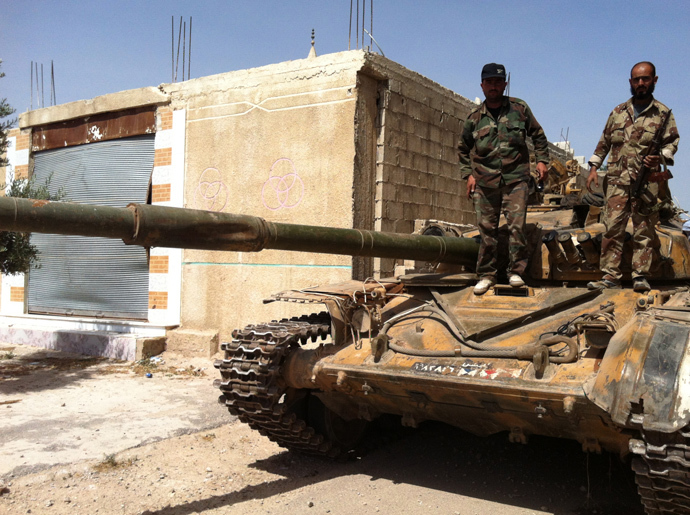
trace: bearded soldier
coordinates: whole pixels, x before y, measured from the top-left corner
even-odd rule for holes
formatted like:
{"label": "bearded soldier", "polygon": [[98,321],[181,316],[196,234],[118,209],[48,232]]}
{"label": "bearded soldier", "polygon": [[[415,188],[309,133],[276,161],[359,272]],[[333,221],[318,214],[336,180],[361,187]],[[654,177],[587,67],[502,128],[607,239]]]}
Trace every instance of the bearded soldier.
{"label": "bearded soldier", "polygon": [[[620,288],[622,275],[620,268],[627,223],[632,216],[633,226],[633,242],[632,274],[634,291],[645,292],[650,290],[648,278],[653,255],[661,245],[654,229],[659,217],[656,205],[660,187],[664,188],[670,175],[665,166],[673,164],[673,158],[678,146],[679,136],[675,120],[667,107],[654,98],[653,93],[658,79],[654,65],[650,62],[641,62],[633,66],[629,80],[632,96],[628,101],[617,106],[610,115],[598,144],[589,162],[591,169],[585,186],[591,191],[591,184],[599,185],[598,170],[608,154],[608,165],[605,177],[605,202],[602,220],[606,229],[602,239],[600,263],[603,274],[602,280],[588,283],[589,289]],[[637,196],[632,194],[631,188],[644,165],[649,168],[648,189],[651,195]],[[657,132],[666,124],[660,137],[661,145],[659,154],[650,151]]]}

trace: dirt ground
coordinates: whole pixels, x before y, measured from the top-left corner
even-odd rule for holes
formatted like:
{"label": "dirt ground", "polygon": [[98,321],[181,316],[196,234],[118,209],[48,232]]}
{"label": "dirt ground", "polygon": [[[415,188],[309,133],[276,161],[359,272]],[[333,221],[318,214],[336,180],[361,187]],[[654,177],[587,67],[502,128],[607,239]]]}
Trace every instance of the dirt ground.
{"label": "dirt ground", "polygon": [[163,361],[146,366],[64,354],[27,347],[11,349],[0,345],[0,514],[154,514],[158,515],[219,514],[370,514],[381,513],[412,514],[431,513],[468,515],[587,514],[628,515],[643,514],[629,466],[613,455],[584,455],[578,443],[533,437],[528,445],[510,444],[505,434],[481,439],[442,424],[430,424],[377,443],[366,457],[346,462],[328,462],[284,450],[234,419],[214,401],[218,394],[211,382],[217,377],[210,360],[191,361],[163,353]]}

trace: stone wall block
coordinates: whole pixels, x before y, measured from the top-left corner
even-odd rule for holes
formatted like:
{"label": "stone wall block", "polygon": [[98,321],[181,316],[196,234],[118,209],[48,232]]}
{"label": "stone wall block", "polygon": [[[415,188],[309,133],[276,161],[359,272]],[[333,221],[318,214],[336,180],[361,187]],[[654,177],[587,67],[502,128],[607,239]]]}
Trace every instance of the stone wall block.
{"label": "stone wall block", "polygon": [[404,168],[397,168],[392,171],[392,182],[399,185],[404,184],[405,180],[405,176],[410,172],[410,167]]}
{"label": "stone wall block", "polygon": [[423,105],[427,105],[430,101],[429,97],[430,93],[428,89],[422,85],[411,81],[407,81],[403,83],[402,94],[405,96],[410,98],[416,102]]}
{"label": "stone wall block", "polygon": [[422,205],[428,204],[431,196],[426,188],[419,187],[414,190],[413,195],[413,203],[417,204]]}
{"label": "stone wall block", "polygon": [[390,140],[386,143],[390,146],[397,148],[402,148],[406,139],[406,134],[402,132],[395,130],[389,130],[390,136]]}
{"label": "stone wall block", "polygon": [[435,110],[439,111],[443,111],[444,107],[449,101],[441,95],[435,94],[430,96],[429,106]]}
{"label": "stone wall block", "polygon": [[397,221],[396,222],[396,232],[404,234],[411,234],[414,230],[414,219],[402,219]]}
{"label": "stone wall block", "polygon": [[444,154],[443,146],[440,143],[432,141],[429,141],[429,147],[430,155],[440,160],[443,158]]}
{"label": "stone wall block", "polygon": [[414,187],[406,185],[401,185],[396,190],[396,195],[395,200],[403,203],[407,205],[413,197],[414,191]]}
{"label": "stone wall block", "polygon": [[434,193],[441,190],[439,181],[441,178],[435,174],[429,173],[427,178],[428,184],[428,188]]}
{"label": "stone wall block", "polygon": [[404,214],[403,219],[407,221],[409,220],[413,225],[413,220],[420,218],[419,213],[419,206],[415,204],[410,203],[406,203],[404,206]]}
{"label": "stone wall block", "polygon": [[442,129],[438,126],[431,124],[428,127],[428,138],[433,142],[438,143],[442,143]]}
{"label": "stone wall block", "polygon": [[401,150],[399,154],[400,154],[400,166],[404,168],[413,168],[413,158],[414,154],[405,150]]}
{"label": "stone wall block", "polygon": [[406,100],[401,96],[393,93],[390,97],[389,105],[389,109],[395,113],[399,113],[404,114],[406,113]]}
{"label": "stone wall block", "polygon": [[429,135],[429,127],[428,123],[425,123],[421,121],[416,121],[415,126],[414,134],[422,139],[428,139]]}
{"label": "stone wall block", "polygon": [[434,185],[434,176],[429,173],[424,172],[420,172],[417,178],[417,184],[420,188],[424,188],[433,189]]}
{"label": "stone wall block", "polygon": [[418,209],[419,217],[419,219],[429,219],[433,218],[433,214],[434,210],[432,207],[432,202],[429,203],[420,205]]}
{"label": "stone wall block", "polygon": [[403,204],[399,202],[387,201],[385,204],[385,211],[386,215],[385,215],[388,219],[395,220],[402,219],[404,215]]}
{"label": "stone wall block", "polygon": [[439,176],[441,172],[441,161],[433,159],[429,159],[427,163],[427,171],[435,176]]}
{"label": "stone wall block", "polygon": [[415,133],[415,120],[406,115],[400,115],[400,126],[401,130],[407,133]]}
{"label": "stone wall block", "polygon": [[414,169],[421,172],[427,172],[428,168],[428,159],[426,156],[419,154],[414,154]]}
{"label": "stone wall block", "polygon": [[420,119],[423,123],[435,125],[439,124],[439,119],[435,115],[435,111],[423,105],[420,114]]}
{"label": "stone wall block", "polygon": [[419,154],[423,156],[429,156],[429,140],[423,138],[420,142],[420,149]]}
{"label": "stone wall block", "polygon": [[408,134],[406,141],[407,142],[406,149],[413,153],[418,154],[422,153],[422,144],[423,146],[422,140],[418,137],[414,135]]}
{"label": "stone wall block", "polygon": [[445,157],[445,161],[456,165],[459,161],[457,145],[447,145],[443,144],[443,154]]}
{"label": "stone wall block", "polygon": [[419,172],[415,169],[411,169],[413,170],[408,170],[404,178],[404,184],[407,186],[411,186],[416,188],[418,185],[418,176]]}
{"label": "stone wall block", "polygon": [[419,120],[421,117],[421,104],[413,100],[406,101],[406,114],[415,120]]}
{"label": "stone wall block", "polygon": [[459,119],[455,117],[449,115],[445,113],[441,113],[440,116],[442,120],[440,124],[444,129],[450,131],[454,135],[460,135],[464,126],[465,119]]}
{"label": "stone wall block", "polygon": [[452,177],[457,176],[458,179],[460,179],[460,175],[459,168],[457,162],[453,163],[441,162],[441,174],[446,177]]}
{"label": "stone wall block", "polygon": [[455,203],[456,195],[453,194],[449,192],[441,192],[439,193],[440,199],[441,201],[444,206],[453,206]]}

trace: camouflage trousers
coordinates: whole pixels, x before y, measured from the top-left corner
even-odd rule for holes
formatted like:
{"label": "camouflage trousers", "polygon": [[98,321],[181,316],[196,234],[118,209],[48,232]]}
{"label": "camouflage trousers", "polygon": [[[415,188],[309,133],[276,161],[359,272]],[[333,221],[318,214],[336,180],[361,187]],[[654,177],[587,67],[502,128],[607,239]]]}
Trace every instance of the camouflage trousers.
{"label": "camouflage trousers", "polygon": [[638,198],[630,198],[630,186],[624,186],[608,184],[606,188],[606,196],[602,219],[606,229],[602,241],[600,266],[605,278],[617,282],[621,280],[622,274],[620,269],[628,221],[632,217],[633,228],[632,243],[633,250],[632,261],[632,278],[648,276],[655,251],[660,248],[660,242],[655,230],[655,226],[658,220],[658,210],[654,209]]}
{"label": "camouflage trousers", "polygon": [[477,186],[473,195],[473,199],[477,218],[477,225],[481,236],[476,273],[481,277],[491,276],[495,277],[497,273],[498,231],[501,212],[505,215],[509,232],[509,253],[510,257],[508,273],[523,274],[527,266],[527,251],[525,233],[526,208],[529,191],[528,184],[525,180],[513,184],[501,186],[497,188],[484,188]]}

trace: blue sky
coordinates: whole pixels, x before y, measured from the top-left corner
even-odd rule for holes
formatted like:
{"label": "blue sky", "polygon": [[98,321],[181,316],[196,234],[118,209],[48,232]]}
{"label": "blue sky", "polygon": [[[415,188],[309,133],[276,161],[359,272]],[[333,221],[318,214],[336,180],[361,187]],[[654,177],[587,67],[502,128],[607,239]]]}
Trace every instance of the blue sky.
{"label": "blue sky", "polygon": [[[611,108],[629,97],[628,77],[631,66],[640,60],[652,60],[659,76],[655,96],[673,109],[682,137],[670,189],[683,208],[690,210],[690,104],[682,89],[690,83],[690,3],[686,0],[655,2],[635,0],[563,1],[530,0],[510,1],[374,0],[373,35],[389,58],[470,99],[481,96],[479,73],[485,62],[502,62],[511,74],[511,95],[526,99],[551,141],[560,141],[567,134],[577,155],[591,155]],[[316,29],[316,48],[319,55],[347,50],[350,0],[284,0],[204,1],[186,2],[177,0],[91,1],[0,0],[0,57],[6,77],[0,80],[0,97],[6,97],[19,114],[30,107],[30,61],[43,63],[46,104],[49,99],[49,73],[51,59],[55,65],[56,93],[58,104],[138,87],[153,86],[171,81],[171,16],[193,18],[191,75],[197,77],[303,58],[309,53],[311,29]],[[370,28],[369,11],[371,3],[367,1],[366,29]]]}

